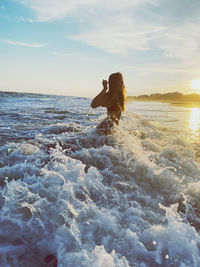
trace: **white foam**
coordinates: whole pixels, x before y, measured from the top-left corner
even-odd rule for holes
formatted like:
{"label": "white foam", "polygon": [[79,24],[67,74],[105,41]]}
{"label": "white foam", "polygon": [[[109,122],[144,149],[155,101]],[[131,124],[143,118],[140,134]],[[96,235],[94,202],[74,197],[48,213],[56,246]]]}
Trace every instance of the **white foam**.
{"label": "white foam", "polygon": [[[83,130],[82,135],[74,134],[75,139],[68,133],[61,133],[57,136],[52,134],[51,129],[60,131],[67,125],[48,126],[36,143],[25,142],[18,146],[12,145],[9,151],[5,149],[4,158],[10,163],[0,169],[0,173],[3,178],[8,176],[9,180],[2,190],[0,217],[0,248],[1,254],[0,265],[5,266],[43,266],[47,255],[54,255],[54,261],[57,257],[58,266],[115,266],[119,267],[136,266],[198,266],[200,261],[199,250],[199,235],[200,217],[199,213],[200,169],[197,151],[199,147],[198,140],[191,139],[186,133],[162,127],[157,123],[148,122],[133,114],[124,114],[118,129],[112,136],[98,136],[95,130],[88,125],[78,127]],[[92,118],[91,123],[94,127],[100,118]],[[55,140],[48,140],[50,131]],[[55,145],[58,140],[60,145]]]}

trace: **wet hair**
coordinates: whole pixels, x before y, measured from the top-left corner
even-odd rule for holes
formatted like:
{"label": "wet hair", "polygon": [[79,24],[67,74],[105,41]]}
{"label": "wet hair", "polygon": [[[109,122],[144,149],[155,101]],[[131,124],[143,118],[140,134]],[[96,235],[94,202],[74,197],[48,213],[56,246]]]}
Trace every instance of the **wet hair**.
{"label": "wet hair", "polygon": [[119,72],[115,73],[114,73],[109,76],[109,82],[108,80],[109,85],[109,89],[108,93],[110,96],[110,101],[112,102],[111,104],[119,110],[124,111],[125,111],[125,88],[123,80],[123,77],[121,73]]}

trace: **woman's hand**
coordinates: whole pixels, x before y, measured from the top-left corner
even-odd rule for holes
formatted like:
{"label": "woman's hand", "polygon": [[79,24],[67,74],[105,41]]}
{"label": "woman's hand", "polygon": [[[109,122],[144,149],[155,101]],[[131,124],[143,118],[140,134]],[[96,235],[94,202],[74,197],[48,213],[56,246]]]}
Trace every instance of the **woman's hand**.
{"label": "woman's hand", "polygon": [[103,80],[102,83],[104,89],[107,90],[108,89],[107,84],[108,84],[107,80]]}

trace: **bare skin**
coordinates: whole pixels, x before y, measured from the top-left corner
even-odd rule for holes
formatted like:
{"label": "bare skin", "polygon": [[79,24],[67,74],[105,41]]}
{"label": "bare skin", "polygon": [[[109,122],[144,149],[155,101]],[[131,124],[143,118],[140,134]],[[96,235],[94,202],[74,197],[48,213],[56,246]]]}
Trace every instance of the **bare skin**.
{"label": "bare skin", "polygon": [[96,108],[100,106],[107,107],[107,105],[105,105],[105,102],[103,98],[104,98],[107,92],[108,88],[108,81],[106,80],[102,80],[103,89],[92,101],[91,106],[92,108]]}
{"label": "bare skin", "polygon": [[103,80],[102,82],[103,88],[107,90],[108,89],[107,84],[108,86],[108,81],[107,80]]}
{"label": "bare skin", "polygon": [[123,78],[121,74],[122,73],[114,73],[109,76],[109,83],[108,81],[103,79],[102,82],[103,88],[101,92],[92,100],[91,105],[92,108],[102,107],[106,107],[108,116],[107,118],[108,120],[110,119],[111,120],[118,125],[121,117],[121,112],[124,111],[124,93]]}

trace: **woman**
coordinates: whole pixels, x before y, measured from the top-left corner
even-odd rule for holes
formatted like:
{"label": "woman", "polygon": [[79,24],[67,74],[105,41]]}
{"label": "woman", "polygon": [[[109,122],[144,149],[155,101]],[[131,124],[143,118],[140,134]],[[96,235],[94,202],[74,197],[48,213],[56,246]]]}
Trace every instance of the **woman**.
{"label": "woman", "polygon": [[[106,107],[108,116],[106,120],[106,122],[110,120],[118,125],[121,117],[121,112],[126,110],[125,109],[125,88],[122,75],[122,74],[118,72],[110,75],[109,78],[108,83],[106,79],[102,81],[103,86],[103,90],[92,100],[91,105],[92,108],[96,108],[100,106],[102,107]],[[98,127],[98,128],[103,126],[105,125],[105,121],[103,121]],[[107,84],[109,84],[109,88],[108,90]]]}

